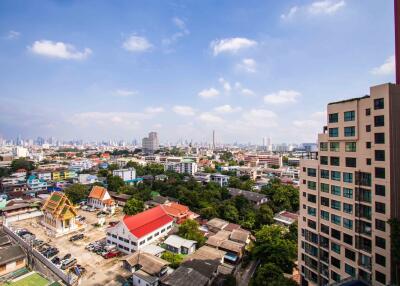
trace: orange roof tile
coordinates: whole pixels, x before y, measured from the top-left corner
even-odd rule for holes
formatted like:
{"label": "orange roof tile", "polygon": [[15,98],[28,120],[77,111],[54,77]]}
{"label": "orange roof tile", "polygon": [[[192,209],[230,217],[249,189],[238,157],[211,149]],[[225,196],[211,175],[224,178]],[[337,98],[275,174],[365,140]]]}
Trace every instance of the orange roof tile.
{"label": "orange roof tile", "polygon": [[93,187],[88,197],[91,198],[102,200],[104,196],[107,191],[107,189],[103,187],[99,186],[93,186]]}

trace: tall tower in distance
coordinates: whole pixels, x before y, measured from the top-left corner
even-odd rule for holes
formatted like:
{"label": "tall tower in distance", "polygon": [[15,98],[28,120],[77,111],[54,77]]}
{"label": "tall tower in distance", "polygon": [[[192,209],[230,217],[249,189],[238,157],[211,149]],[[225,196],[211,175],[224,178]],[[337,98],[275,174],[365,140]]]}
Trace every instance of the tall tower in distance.
{"label": "tall tower in distance", "polygon": [[212,137],[212,146],[213,150],[215,150],[215,146],[216,148],[215,143],[215,130],[213,130]]}
{"label": "tall tower in distance", "polygon": [[[399,234],[393,233],[393,221],[396,226],[400,223],[400,54],[400,0],[394,0],[396,45],[396,84],[387,83],[370,88],[370,95],[329,103],[327,107],[327,124],[318,136],[318,158],[302,159],[300,163],[300,207],[298,245],[298,258],[301,277],[301,285],[374,285],[380,286],[400,284],[399,259],[392,247],[400,238]],[[358,284],[351,280],[359,280]]]}

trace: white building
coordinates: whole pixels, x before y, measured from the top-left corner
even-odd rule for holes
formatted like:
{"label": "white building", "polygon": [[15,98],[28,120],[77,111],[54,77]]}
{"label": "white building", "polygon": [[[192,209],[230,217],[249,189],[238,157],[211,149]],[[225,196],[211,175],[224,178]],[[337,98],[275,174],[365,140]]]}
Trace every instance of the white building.
{"label": "white building", "polygon": [[12,148],[12,153],[14,157],[19,158],[23,157],[24,158],[28,157],[29,153],[27,148],[19,146],[16,146]]}
{"label": "white building", "polygon": [[167,235],[171,228],[172,228],[173,220],[164,210],[160,205],[140,213],[133,216],[126,216],[116,225],[107,229],[107,234],[106,238],[108,244],[116,245],[119,250],[125,253],[130,253],[139,250],[143,247],[152,243]]}
{"label": "white building", "polygon": [[93,207],[104,211],[108,211],[112,213],[114,213],[115,209],[115,203],[114,201],[109,194],[106,188],[99,186],[93,186],[93,187],[88,197],[87,204],[88,205]]}
{"label": "white building", "polygon": [[183,174],[187,174],[194,175],[197,171],[198,168],[197,163],[196,163],[191,160],[186,159],[181,162],[177,163],[166,163],[164,167],[165,171],[172,171]]}
{"label": "white building", "polygon": [[197,242],[193,240],[188,240],[176,235],[170,235],[164,242],[165,248],[169,251],[174,253],[188,255],[186,254],[191,254],[196,251],[196,246]]}
{"label": "white building", "polygon": [[127,169],[122,169],[114,170],[113,172],[113,176],[117,176],[121,178],[123,181],[128,183],[130,182],[134,182],[136,178],[136,172],[135,168],[125,168]]}
{"label": "white building", "polygon": [[93,184],[97,182],[98,182],[98,177],[96,175],[88,174],[79,174],[78,179],[78,181],[79,183],[84,185]]}
{"label": "white building", "polygon": [[212,182],[216,182],[217,183],[222,187],[228,186],[229,180],[230,177],[226,175],[220,174],[211,174],[211,178],[210,176]]}

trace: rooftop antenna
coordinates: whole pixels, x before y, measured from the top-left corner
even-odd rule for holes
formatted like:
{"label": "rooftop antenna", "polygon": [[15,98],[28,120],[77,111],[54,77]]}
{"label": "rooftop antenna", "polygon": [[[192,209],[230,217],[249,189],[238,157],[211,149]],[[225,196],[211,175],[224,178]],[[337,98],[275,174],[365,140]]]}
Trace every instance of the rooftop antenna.
{"label": "rooftop antenna", "polygon": [[400,0],[394,0],[394,9],[395,29],[395,54],[396,84],[400,86]]}

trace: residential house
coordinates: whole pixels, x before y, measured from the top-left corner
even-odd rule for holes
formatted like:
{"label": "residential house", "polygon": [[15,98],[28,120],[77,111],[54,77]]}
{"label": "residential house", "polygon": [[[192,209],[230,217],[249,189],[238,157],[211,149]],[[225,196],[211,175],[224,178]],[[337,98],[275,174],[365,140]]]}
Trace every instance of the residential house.
{"label": "residential house", "polygon": [[229,222],[226,221],[218,218],[214,218],[210,220],[205,224],[210,232],[217,233],[218,231],[222,230],[227,226],[229,225]]}
{"label": "residential house", "polygon": [[278,224],[288,226],[292,225],[292,224],[297,222],[298,220],[299,215],[297,214],[286,211],[282,211],[280,212],[273,217],[274,221]]}
{"label": "residential house", "polygon": [[27,266],[27,260],[26,255],[22,248],[18,245],[6,245],[8,246],[1,247],[0,250],[0,277],[3,276],[8,275],[19,270]]}
{"label": "residential house", "polygon": [[226,175],[220,174],[211,174],[211,181],[216,183],[222,187],[224,187],[228,186],[230,177]]}
{"label": "residential house", "polygon": [[190,211],[188,207],[184,205],[177,203],[173,202],[169,202],[167,203],[161,205],[161,206],[169,216],[170,216],[174,219],[175,223],[179,224],[183,223],[186,219],[194,219],[200,216]]}
{"label": "residential house", "polygon": [[231,196],[233,196],[233,197],[242,195],[243,196],[254,205],[256,206],[260,206],[262,204],[266,203],[268,200],[266,195],[264,194],[258,193],[256,192],[243,190],[235,188],[228,188],[228,191]]}
{"label": "residential house", "polygon": [[36,176],[32,175],[28,178],[27,183],[27,185],[30,190],[34,192],[38,192],[40,191],[47,190],[48,185],[46,181],[42,179],[38,179]]}
{"label": "residential house", "polygon": [[115,203],[113,199],[111,197],[106,188],[99,186],[93,186],[91,191],[88,197],[87,204],[88,205],[101,210],[105,211],[109,211],[110,213],[114,213],[115,211]]}
{"label": "residential house", "polygon": [[159,206],[146,210],[138,214],[131,216],[126,215],[119,223],[114,226],[107,229],[107,243],[110,244],[116,245],[119,250],[125,253],[130,253],[139,250],[146,245],[148,245],[161,238],[166,236],[172,227],[173,220],[161,206]]}
{"label": "residential house", "polygon": [[180,236],[174,235],[170,235],[164,242],[165,247],[168,251],[179,254],[183,254],[188,255],[186,254],[191,254],[196,250],[196,246],[197,242],[195,241],[182,238]]}
{"label": "residential house", "polygon": [[140,286],[144,285],[149,286],[155,286],[159,285],[159,279],[167,274],[169,262],[151,254],[141,251],[137,251],[129,256],[124,260],[124,264],[125,268],[131,271],[133,276],[133,286]]}
{"label": "residential house", "polygon": [[131,195],[123,194],[117,194],[119,193],[109,191],[109,193],[111,197],[116,203],[119,206],[124,206],[126,203],[131,197]]}
{"label": "residential house", "polygon": [[84,226],[76,221],[77,212],[72,204],[65,194],[61,192],[53,192],[48,198],[44,204],[42,209],[43,213],[43,217],[41,222],[47,229],[49,234],[55,236],[61,236],[70,233],[79,229]]}
{"label": "residential house", "polygon": [[131,167],[131,168],[122,169],[114,170],[113,172],[113,176],[117,176],[121,178],[125,183],[135,183],[137,182],[136,177],[136,172],[135,168]]}
{"label": "residential house", "polygon": [[206,243],[206,245],[213,247],[217,249],[225,251],[226,253],[224,257],[226,261],[234,264],[238,263],[243,256],[246,244],[241,242],[230,240],[231,232],[225,230],[221,230],[214,235],[209,237]]}

